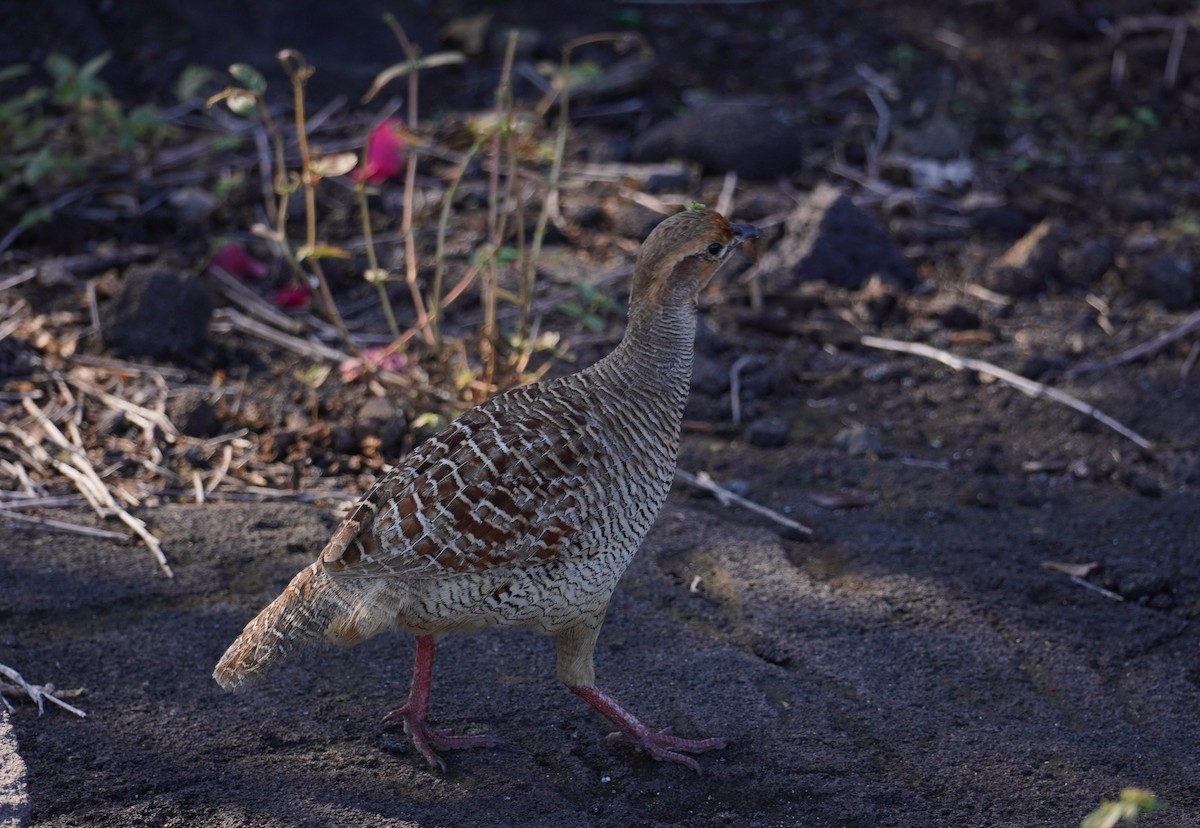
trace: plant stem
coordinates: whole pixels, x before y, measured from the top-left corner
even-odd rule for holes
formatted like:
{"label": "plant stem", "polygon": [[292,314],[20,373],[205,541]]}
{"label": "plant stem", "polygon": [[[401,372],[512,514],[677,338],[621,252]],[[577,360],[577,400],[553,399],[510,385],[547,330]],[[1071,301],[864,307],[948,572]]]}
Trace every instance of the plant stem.
{"label": "plant stem", "polygon": [[[417,157],[415,153],[409,155],[407,164],[401,230],[405,241],[406,279],[417,316],[417,323],[426,341],[432,344],[436,338],[417,280],[418,276],[417,260],[413,220],[416,179]],[[391,28],[411,66],[408,76],[408,128],[415,132],[418,125],[418,69],[420,56],[397,19],[389,13],[384,15],[385,21]]]}
{"label": "plant stem", "polygon": [[360,355],[360,350],[348,331],[334,300],[319,259],[316,255],[316,214],[315,191],[316,177],[311,168],[311,155],[307,133],[304,85],[314,71],[299,52],[291,49],[278,52],[278,60],[291,80],[294,96],[294,116],[301,161],[301,181],[305,195],[306,241],[311,269],[316,278],[326,313],[339,332],[348,350],[355,355]]}
{"label": "plant stem", "polygon": [[359,212],[368,261],[368,273],[379,294],[380,303],[393,338],[397,340],[402,336],[383,280],[377,280],[376,275],[380,270],[373,240],[373,233],[371,225],[369,205],[366,193],[366,181],[359,181],[356,186],[356,193],[358,198]]}

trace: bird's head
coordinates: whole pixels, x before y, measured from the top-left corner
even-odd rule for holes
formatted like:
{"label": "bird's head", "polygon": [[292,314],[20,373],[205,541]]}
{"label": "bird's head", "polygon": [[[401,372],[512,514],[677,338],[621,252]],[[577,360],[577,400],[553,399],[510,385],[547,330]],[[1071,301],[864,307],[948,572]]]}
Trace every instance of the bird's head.
{"label": "bird's head", "polygon": [[699,293],[737,247],[746,241],[760,236],[759,230],[751,225],[731,224],[721,214],[709,209],[689,209],[667,218],[654,229],[643,244],[638,257],[634,278],[631,306],[647,305],[652,307],[694,302]]}

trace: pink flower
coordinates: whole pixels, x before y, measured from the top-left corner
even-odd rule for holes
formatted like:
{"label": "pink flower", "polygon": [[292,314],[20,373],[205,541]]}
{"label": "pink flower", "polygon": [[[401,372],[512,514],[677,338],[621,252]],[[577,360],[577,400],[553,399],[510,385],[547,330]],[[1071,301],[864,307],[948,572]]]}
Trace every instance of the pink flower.
{"label": "pink flower", "polygon": [[265,278],[269,272],[269,267],[264,263],[250,257],[243,245],[232,242],[226,244],[214,253],[208,264],[207,270],[218,269],[238,279],[257,278]]}
{"label": "pink flower", "polygon": [[339,369],[344,382],[351,382],[363,376],[364,372],[364,362],[375,370],[385,370],[399,373],[404,371],[408,364],[408,356],[387,346],[363,349],[362,358],[354,358],[341,363]]}
{"label": "pink flower", "polygon": [[306,285],[298,284],[276,291],[272,297],[272,301],[277,305],[283,308],[297,310],[305,308],[311,296],[311,291]]}
{"label": "pink flower", "polygon": [[354,172],[353,177],[356,181],[364,181],[370,184],[379,184],[396,177],[404,171],[406,162],[405,151],[406,144],[403,123],[399,118],[388,118],[376,126],[371,132],[368,138],[365,158],[363,164]]}

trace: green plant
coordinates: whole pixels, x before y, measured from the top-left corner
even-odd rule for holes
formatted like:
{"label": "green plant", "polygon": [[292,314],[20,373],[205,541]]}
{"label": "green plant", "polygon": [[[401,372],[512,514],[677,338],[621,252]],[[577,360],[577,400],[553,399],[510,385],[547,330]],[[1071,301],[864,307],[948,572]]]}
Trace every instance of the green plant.
{"label": "green plant", "polygon": [[1115,828],[1120,822],[1127,828],[1132,828],[1143,814],[1154,814],[1162,805],[1153,793],[1144,789],[1130,787],[1122,790],[1117,801],[1103,801],[1101,805],[1082,821],[1081,828]]}
{"label": "green plant", "polygon": [[605,315],[619,314],[621,306],[607,294],[593,285],[584,284],[577,286],[578,301],[562,301],[557,306],[558,310],[578,320],[586,327],[594,332],[601,332],[606,326]]}
{"label": "green plant", "polygon": [[[170,132],[156,109],[148,104],[126,110],[99,76],[110,57],[107,52],[80,64],[57,52],[48,55],[43,67],[51,81],[49,86],[33,85],[9,97],[0,98],[0,203],[22,190],[42,194],[81,184],[100,166],[111,166],[115,159],[130,155],[140,147],[156,144]],[[19,224],[26,227],[53,216],[53,201],[24,207]],[[0,90],[32,73],[25,63],[0,69]]]}

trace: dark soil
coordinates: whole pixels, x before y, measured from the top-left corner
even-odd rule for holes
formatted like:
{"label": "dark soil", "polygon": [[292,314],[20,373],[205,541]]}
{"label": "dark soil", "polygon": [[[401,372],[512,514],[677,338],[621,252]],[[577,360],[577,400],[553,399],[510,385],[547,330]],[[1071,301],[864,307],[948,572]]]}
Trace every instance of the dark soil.
{"label": "dark soil", "polygon": [[[606,723],[554,680],[551,642],[519,632],[447,639],[437,652],[431,718],[453,731],[497,733],[504,746],[447,754],[448,774],[436,774],[381,717],[407,695],[413,642],[387,635],[350,650],[314,648],[285,664],[249,693],[226,695],[209,679],[213,664],[244,623],[315,555],[337,522],[329,490],[358,491],[423,433],[409,425],[431,402],[392,394],[394,423],[364,383],[332,377],[314,390],[295,378],[305,359],[238,334],[213,335],[196,353],[157,361],[177,399],[237,380],[236,404],[180,405],[172,419],[198,418],[192,453],[163,449],[179,478],[134,510],[161,539],[176,576],[167,580],[141,545],[0,525],[0,662],[67,691],[86,719],[12,700],[35,826],[721,826],[1072,826],[1128,785],[1152,789],[1164,806],[1145,826],[1200,825],[1200,397],[1192,334],[1130,363],[1077,374],[1071,368],[1115,356],[1181,323],[1197,306],[1200,197],[1195,143],[1200,117],[1200,53],[1188,41],[1172,88],[1162,84],[1170,35],[1153,28],[1118,39],[1104,34],[1140,12],[1140,3],[843,4],[821,12],[775,3],[698,7],[589,5],[586,16],[535,2],[497,5],[498,20],[538,27],[551,56],[566,38],[615,25],[613,15],[633,13],[662,64],[638,94],[639,115],[587,118],[577,126],[578,160],[626,160],[636,134],[673,116],[688,89],[724,96],[763,95],[791,109],[806,163],[776,180],[738,184],[733,217],[782,229],[799,191],[839,183],[897,244],[919,281],[774,283],[760,306],[736,271],[706,295],[681,465],[814,529],[810,538],[680,484],[615,595],[597,651],[598,683],[653,725],[730,740],[727,749],[700,757],[703,776],[605,741]],[[73,367],[56,336],[74,329],[82,355],[111,356],[87,326],[85,280],[23,283],[2,300],[28,329],[55,333],[3,351],[0,424],[31,429],[20,394],[58,394],[52,373]],[[3,275],[106,240],[147,245],[160,263],[202,246],[195,228],[159,215],[108,227],[82,207],[5,252]],[[592,274],[626,265],[649,218],[609,184],[568,192],[563,208],[589,225],[550,246],[554,266]],[[919,358],[861,346],[862,333],[931,344],[1012,370],[1079,397],[1147,439],[1149,449],[1055,402]],[[312,495],[319,503],[188,503],[191,465],[207,477],[221,454],[196,450],[200,440],[245,428],[249,459],[229,477]],[[595,358],[620,336],[620,308],[597,310],[601,332],[587,331],[550,301],[543,326],[566,333],[578,363]],[[905,158],[935,158],[948,129],[952,152],[975,163],[971,191],[919,187]],[[893,132],[876,179],[865,179],[878,118],[856,64],[883,74]],[[458,76],[460,98],[430,96],[446,107],[488,107],[498,59],[485,55]],[[113,447],[146,448],[90,413],[80,417],[99,466],[134,475]],[[195,45],[149,38],[138,54],[182,60]],[[334,283],[347,307],[372,295],[350,275]],[[723,178],[684,179],[693,194],[715,204]],[[40,514],[79,524],[94,520],[83,507]],[[428,52],[443,19],[413,24]],[[729,377],[737,372],[741,423],[732,423]],[[468,331],[478,307],[467,299],[453,323]],[[212,220],[235,222],[251,214],[231,208]],[[160,19],[121,30],[155,34]],[[48,481],[52,493],[73,494],[69,481]],[[787,244],[771,229],[763,249]],[[1075,578],[1048,563],[1082,566]],[[1113,86],[1114,52],[1125,73]]]}

